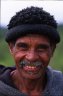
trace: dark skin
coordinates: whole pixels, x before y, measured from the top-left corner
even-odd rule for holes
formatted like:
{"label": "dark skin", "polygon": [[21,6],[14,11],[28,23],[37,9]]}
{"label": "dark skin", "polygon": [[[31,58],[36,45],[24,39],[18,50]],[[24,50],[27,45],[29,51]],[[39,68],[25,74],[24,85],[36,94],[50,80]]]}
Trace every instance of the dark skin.
{"label": "dark skin", "polygon": [[[53,51],[55,46],[51,46],[49,39],[43,36],[37,35],[27,35],[29,36],[25,36],[17,39],[14,45],[12,42],[10,43],[9,44],[10,51],[15,61],[16,65],[16,70],[12,71],[11,74],[12,80],[14,84],[17,88],[20,91],[27,94],[27,95],[32,96],[42,96],[42,92],[44,91],[47,81],[46,76],[46,68],[48,65],[51,58],[53,54]],[[37,68],[33,66],[32,67],[30,66],[25,66],[21,68],[19,64],[21,60],[27,60],[33,63],[35,61],[40,61],[42,62],[42,66],[38,67],[40,68],[37,67]],[[31,73],[28,72],[31,71]]]}

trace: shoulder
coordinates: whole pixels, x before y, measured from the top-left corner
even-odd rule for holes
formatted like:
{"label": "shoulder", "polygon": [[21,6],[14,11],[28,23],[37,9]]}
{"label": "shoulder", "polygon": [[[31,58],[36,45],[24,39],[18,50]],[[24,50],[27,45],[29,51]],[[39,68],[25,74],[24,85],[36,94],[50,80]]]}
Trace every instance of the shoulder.
{"label": "shoulder", "polygon": [[[16,69],[15,67],[7,67],[0,65],[0,81],[1,81],[10,86],[12,86],[11,75],[10,77],[10,72]],[[0,85],[1,85],[1,84],[0,83]]]}
{"label": "shoulder", "polygon": [[55,70],[54,71],[51,67],[50,71],[51,69],[52,79],[52,85],[55,86],[56,89],[56,87],[59,88],[61,87],[63,91],[63,73],[61,71]]}
{"label": "shoulder", "polygon": [[54,77],[63,81],[63,73],[61,71],[53,70],[53,73]]}
{"label": "shoulder", "polygon": [[4,65],[0,65],[0,74],[3,72],[6,67]]}
{"label": "shoulder", "polygon": [[[63,96],[63,73],[61,71],[53,70],[51,67],[48,67],[48,69],[47,69],[47,79],[48,79],[48,82],[47,82],[47,90],[50,90],[48,91],[50,95],[51,94],[50,96]],[[57,95],[57,94],[59,94]],[[52,95],[53,94],[53,95]]]}
{"label": "shoulder", "polygon": [[8,70],[12,70],[16,68],[14,67],[9,67],[2,65],[0,65],[0,75],[6,71]]}
{"label": "shoulder", "polygon": [[58,79],[62,78],[63,81],[63,73],[61,71],[52,69],[49,65],[48,68],[48,72],[50,76],[51,74],[52,78],[57,78]]}
{"label": "shoulder", "polygon": [[0,80],[4,80],[8,77],[9,77],[10,72],[16,68],[14,67],[8,67],[1,65],[0,66]]}
{"label": "shoulder", "polygon": [[63,73],[61,71],[53,70],[50,66],[48,69],[48,76],[49,84],[52,84],[52,88],[54,86],[56,88],[60,88],[60,86],[63,90]]}

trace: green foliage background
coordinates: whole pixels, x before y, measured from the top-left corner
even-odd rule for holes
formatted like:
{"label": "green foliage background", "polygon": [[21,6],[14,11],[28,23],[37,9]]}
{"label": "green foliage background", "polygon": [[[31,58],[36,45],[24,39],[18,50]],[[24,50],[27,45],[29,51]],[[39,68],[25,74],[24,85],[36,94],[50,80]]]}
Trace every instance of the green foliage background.
{"label": "green foliage background", "polygon": [[[11,66],[14,65],[14,61],[9,51],[8,45],[7,44],[4,39],[5,32],[7,31],[6,28],[1,27],[0,30],[1,28],[0,33],[0,64],[7,66]],[[63,24],[61,25],[59,25],[58,28],[59,33],[61,37],[61,42],[58,44],[54,54],[53,53],[53,58],[51,58],[50,65],[51,66],[55,69],[59,70],[63,72]],[[53,39],[54,39],[54,38],[53,37]]]}

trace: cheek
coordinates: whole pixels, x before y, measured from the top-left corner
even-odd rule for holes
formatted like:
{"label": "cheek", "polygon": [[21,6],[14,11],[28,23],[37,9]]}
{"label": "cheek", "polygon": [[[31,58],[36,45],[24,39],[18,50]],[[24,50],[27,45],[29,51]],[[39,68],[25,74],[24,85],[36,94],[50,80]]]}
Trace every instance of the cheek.
{"label": "cheek", "polygon": [[47,66],[49,63],[51,57],[51,53],[47,52],[48,53],[44,53],[40,55],[40,57],[44,65]]}
{"label": "cheek", "polygon": [[20,61],[21,60],[25,57],[26,53],[22,52],[15,52],[13,56],[14,56],[15,63],[18,64]]}

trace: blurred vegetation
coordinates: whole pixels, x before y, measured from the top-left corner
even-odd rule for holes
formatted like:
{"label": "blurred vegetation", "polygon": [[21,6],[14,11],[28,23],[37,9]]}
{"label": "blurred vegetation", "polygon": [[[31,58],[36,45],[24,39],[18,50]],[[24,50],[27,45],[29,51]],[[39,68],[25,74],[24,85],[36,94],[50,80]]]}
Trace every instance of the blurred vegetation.
{"label": "blurred vegetation", "polygon": [[[2,27],[0,27],[0,64],[7,66],[11,66],[14,65],[14,61],[9,51],[8,45],[7,44],[4,39],[4,36],[7,30],[6,28]],[[63,24],[61,25],[59,25],[58,28],[59,33],[61,38],[61,42],[58,44],[56,49],[53,55],[53,57],[50,62],[50,66],[51,66],[55,69],[59,70],[63,72]],[[54,38],[53,37],[53,39],[54,39]]]}

